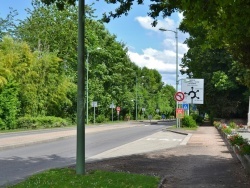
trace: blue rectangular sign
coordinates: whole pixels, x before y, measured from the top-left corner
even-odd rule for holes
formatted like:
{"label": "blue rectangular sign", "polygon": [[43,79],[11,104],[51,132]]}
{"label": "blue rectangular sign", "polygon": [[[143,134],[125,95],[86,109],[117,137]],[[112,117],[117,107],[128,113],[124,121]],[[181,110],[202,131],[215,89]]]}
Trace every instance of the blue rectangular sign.
{"label": "blue rectangular sign", "polygon": [[188,110],[189,108],[189,104],[182,104],[182,108],[185,110]]}

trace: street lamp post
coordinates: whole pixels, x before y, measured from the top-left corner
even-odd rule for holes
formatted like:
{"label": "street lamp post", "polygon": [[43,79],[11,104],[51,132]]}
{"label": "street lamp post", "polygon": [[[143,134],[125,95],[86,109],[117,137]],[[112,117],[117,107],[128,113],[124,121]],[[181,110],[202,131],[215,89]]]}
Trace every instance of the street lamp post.
{"label": "street lamp post", "polygon": [[[169,31],[175,33],[176,45],[176,92],[178,92],[178,28],[176,28],[176,31],[172,30],[169,30],[164,28],[160,28],[159,30],[164,31]],[[179,122],[177,117],[176,119],[177,129],[179,126]],[[178,100],[176,103],[176,108],[178,108]]]}
{"label": "street lamp post", "polygon": [[138,112],[137,113],[138,109],[138,97],[137,88],[138,90],[137,85],[137,75],[136,78],[136,122],[138,118],[137,114]]}

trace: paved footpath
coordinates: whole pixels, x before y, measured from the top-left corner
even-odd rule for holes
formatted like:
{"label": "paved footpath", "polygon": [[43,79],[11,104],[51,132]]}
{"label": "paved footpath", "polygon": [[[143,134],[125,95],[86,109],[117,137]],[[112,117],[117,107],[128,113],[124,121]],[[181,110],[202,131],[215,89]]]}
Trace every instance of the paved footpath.
{"label": "paved footpath", "polygon": [[192,188],[197,187],[208,187],[206,188],[215,187],[217,188],[222,187],[226,188],[231,187],[250,188],[250,177],[246,173],[241,164],[234,153],[214,127],[199,127],[198,131],[194,132],[188,142],[186,146],[180,147],[167,152],[167,158],[168,164],[174,165],[174,168],[169,168],[168,173],[166,173],[165,182],[163,187],[188,187]]}
{"label": "paved footpath", "polygon": [[211,126],[206,126],[202,127],[199,127],[197,131],[192,131],[192,134],[186,144],[177,146],[178,147],[172,148],[164,149],[147,153],[113,158],[101,161],[98,161],[88,164],[86,169],[91,170],[99,169],[117,171],[124,171],[134,173],[141,173],[151,175],[156,175],[162,177],[162,182],[159,187],[162,188],[213,188],[211,187],[220,188],[250,188],[250,178],[233,152],[216,129]]}

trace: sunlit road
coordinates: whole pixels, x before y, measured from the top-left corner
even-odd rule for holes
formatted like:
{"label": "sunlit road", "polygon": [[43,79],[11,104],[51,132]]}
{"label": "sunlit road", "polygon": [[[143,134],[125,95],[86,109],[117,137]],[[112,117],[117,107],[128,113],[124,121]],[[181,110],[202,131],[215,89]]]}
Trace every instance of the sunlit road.
{"label": "sunlit road", "polygon": [[[76,137],[75,136],[67,138],[44,143],[34,144],[26,146],[3,150],[0,151],[0,186],[17,181],[37,172],[47,169],[51,168],[67,166],[75,163],[76,159]],[[169,122],[168,124],[162,125],[142,125],[126,128],[116,129],[112,129],[87,133],[86,134],[86,140],[85,142],[86,152],[85,156],[87,161],[89,157],[96,155],[116,147],[126,144],[139,139],[160,131],[164,128],[174,123],[175,122]],[[18,136],[18,132],[14,134]],[[47,134],[44,131],[43,134]]]}

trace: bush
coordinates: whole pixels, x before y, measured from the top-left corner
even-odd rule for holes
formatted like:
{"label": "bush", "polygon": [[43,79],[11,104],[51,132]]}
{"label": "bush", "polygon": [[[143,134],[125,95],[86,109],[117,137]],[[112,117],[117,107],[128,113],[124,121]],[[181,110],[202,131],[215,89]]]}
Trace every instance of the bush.
{"label": "bush", "polygon": [[161,120],[161,116],[157,114],[152,118],[156,120]]}
{"label": "bush", "polygon": [[250,145],[246,142],[244,143],[241,145],[240,144],[240,148],[239,151],[240,149],[240,154],[243,155],[250,155]]}
{"label": "bush", "polygon": [[237,126],[235,122],[230,122],[229,125],[230,128],[235,129],[237,128]]}
{"label": "bush", "polygon": [[102,123],[106,121],[105,116],[103,115],[98,115],[96,119],[96,123]]}
{"label": "bush", "polygon": [[229,141],[232,146],[237,145],[239,146],[245,143],[245,141],[243,137],[238,134],[234,134],[236,135],[233,135],[229,137]]}
{"label": "bush", "polygon": [[201,115],[196,114],[192,113],[194,114],[191,114],[192,118],[196,121],[197,124],[199,124],[203,123],[203,117],[199,116]]}
{"label": "bush", "polygon": [[192,128],[197,127],[197,125],[195,121],[192,116],[186,116],[188,115],[184,116],[184,118],[182,120],[182,125],[183,127],[187,127]]}
{"label": "bush", "polygon": [[27,117],[22,117],[17,120],[18,129],[19,128],[35,128],[42,127],[46,128],[55,127],[60,127],[67,126],[68,124],[68,122],[64,119],[58,117],[50,116],[35,117],[25,116]]}
{"label": "bush", "polygon": [[231,134],[232,132],[231,128],[229,127],[224,127],[226,128],[222,128],[222,131],[227,134]]}
{"label": "bush", "polygon": [[18,84],[12,81],[9,81],[0,91],[0,130],[9,129],[16,129],[17,127],[16,119],[17,119],[18,114],[20,111],[20,102],[18,98],[18,90],[19,92]]}

